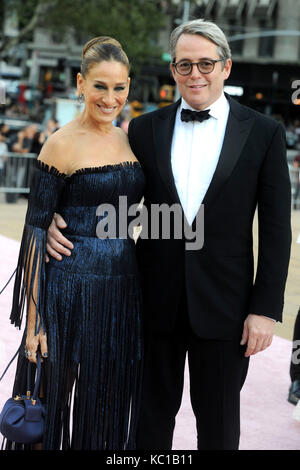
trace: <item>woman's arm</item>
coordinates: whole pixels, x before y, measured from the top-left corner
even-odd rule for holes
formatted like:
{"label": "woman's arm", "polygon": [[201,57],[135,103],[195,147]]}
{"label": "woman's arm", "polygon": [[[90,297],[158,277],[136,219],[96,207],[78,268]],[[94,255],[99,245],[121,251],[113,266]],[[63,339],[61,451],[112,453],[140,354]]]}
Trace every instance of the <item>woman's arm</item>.
{"label": "woman's arm", "polygon": [[[29,275],[27,281],[27,302],[29,303],[28,307],[27,330],[26,340],[27,356],[30,362],[37,363],[36,354],[39,346],[40,347],[40,351],[43,357],[47,357],[48,353],[46,332],[45,334],[44,326],[40,326],[41,319],[39,315],[37,315],[37,308],[36,308],[38,296],[38,276],[36,275],[34,280],[32,293],[30,296],[28,285],[29,287],[29,280],[31,276],[33,259],[31,259],[30,262]],[[37,268],[37,273],[39,270],[39,265]]]}
{"label": "woman's arm", "polygon": [[[45,309],[46,279],[45,264],[47,231],[57,207],[67,180],[67,175],[61,172],[61,168],[57,168],[52,164],[59,156],[63,158],[55,142],[50,142],[40,155],[35,164],[32,178],[25,223],[21,244],[15,280],[11,317],[11,322],[20,328],[22,322],[23,314],[26,313],[26,345],[30,354],[28,358],[31,362],[36,362],[36,353],[39,346],[42,354],[47,355],[47,344],[45,328]],[[53,153],[55,158],[50,157]]]}

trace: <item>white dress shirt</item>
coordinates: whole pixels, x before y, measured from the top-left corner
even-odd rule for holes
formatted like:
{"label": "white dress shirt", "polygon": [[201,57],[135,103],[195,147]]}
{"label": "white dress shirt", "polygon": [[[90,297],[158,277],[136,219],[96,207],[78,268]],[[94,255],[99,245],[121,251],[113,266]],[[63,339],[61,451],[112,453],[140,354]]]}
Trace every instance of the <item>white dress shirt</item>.
{"label": "white dress shirt", "polygon": [[183,98],[177,111],[173,136],[171,151],[171,162],[172,170],[177,191],[185,214],[188,222],[191,225],[198,211],[209,186],[216,168],[223,143],[229,111],[229,104],[223,92],[222,95],[211,105],[206,109],[210,109],[210,118],[202,122],[185,122],[181,121],[181,109],[194,109],[187,104]]}
{"label": "white dress shirt", "polygon": [[181,109],[188,109],[195,110],[187,104],[183,98],[177,111],[173,136],[171,151],[171,162],[172,170],[177,191],[185,214],[188,222],[191,225],[199,209],[213,177],[219,158],[223,143],[229,112],[230,109],[228,101],[223,93],[218,99],[206,109],[210,109],[210,118],[200,123],[196,121],[190,122],[185,122],[181,121]]}

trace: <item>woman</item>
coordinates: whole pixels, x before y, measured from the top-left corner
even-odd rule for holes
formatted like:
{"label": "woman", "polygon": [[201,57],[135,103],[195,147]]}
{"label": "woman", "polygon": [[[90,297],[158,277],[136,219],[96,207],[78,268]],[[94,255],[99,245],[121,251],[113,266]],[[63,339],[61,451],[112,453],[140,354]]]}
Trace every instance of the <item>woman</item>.
{"label": "woman", "polygon": [[[77,77],[78,92],[85,103],[83,113],[48,138],[40,153],[33,177],[15,284],[11,321],[17,326],[21,325],[25,296],[27,300],[27,320],[25,336],[28,360],[35,362],[38,348],[44,358],[42,391],[47,411],[43,449],[121,450],[134,448],[135,432],[138,411],[142,353],[140,316],[141,302],[135,255],[135,244],[131,238],[97,238],[96,229],[101,217],[96,215],[97,207],[104,202],[115,206],[118,217],[119,196],[126,196],[128,204],[136,204],[141,200],[144,183],[142,170],[129,146],[126,133],[111,124],[124,107],[129,91],[129,67],[128,58],[117,41],[108,37],[98,37],[88,42],[83,49],[81,72]],[[67,223],[66,231],[74,246],[72,256],[58,262],[53,258],[45,265],[47,229],[56,210],[62,214]],[[20,354],[13,393],[24,393],[26,378],[26,357]]]}

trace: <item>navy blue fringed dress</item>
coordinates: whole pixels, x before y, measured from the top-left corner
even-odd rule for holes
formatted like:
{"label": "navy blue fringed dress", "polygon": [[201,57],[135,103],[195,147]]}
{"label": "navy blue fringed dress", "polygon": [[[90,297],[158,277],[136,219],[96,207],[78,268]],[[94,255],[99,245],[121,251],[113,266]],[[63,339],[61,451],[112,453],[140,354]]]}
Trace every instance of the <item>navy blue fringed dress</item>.
{"label": "navy blue fringed dress", "polygon": [[[79,170],[69,177],[37,160],[34,169],[23,236],[21,244],[14,290],[11,322],[20,328],[23,314],[28,308],[27,298],[34,294],[34,280],[38,279],[37,308],[37,318],[45,326],[48,346],[48,358],[44,360],[42,392],[47,410],[43,449],[115,450],[134,449],[142,370],[141,311],[141,294],[135,252],[135,242],[131,237],[97,238],[97,225],[106,214],[96,215],[97,207],[103,203],[115,206],[117,223],[119,218],[119,196],[127,196],[127,206],[140,203],[144,186],[144,176],[139,162],[129,162]],[[60,213],[68,225],[63,234],[75,245],[71,255],[58,262],[52,258],[49,263],[45,263],[47,230],[52,220],[54,212]],[[13,394],[24,394],[26,387],[27,360],[21,348],[19,355]],[[15,443],[7,443],[7,448],[21,448]]]}

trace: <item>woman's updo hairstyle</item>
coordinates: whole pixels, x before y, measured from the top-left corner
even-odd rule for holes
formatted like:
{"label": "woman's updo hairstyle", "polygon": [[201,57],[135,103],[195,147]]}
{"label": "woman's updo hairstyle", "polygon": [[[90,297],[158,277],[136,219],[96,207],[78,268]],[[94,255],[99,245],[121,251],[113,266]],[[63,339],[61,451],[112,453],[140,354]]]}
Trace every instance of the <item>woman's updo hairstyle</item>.
{"label": "woman's updo hairstyle", "polygon": [[121,44],[116,40],[108,36],[100,36],[90,40],[84,45],[82,53],[81,72],[82,76],[85,78],[88,73],[91,66],[99,63],[103,61],[116,61],[121,63],[125,65],[129,73],[130,67],[128,58],[126,54],[123,50]]}

